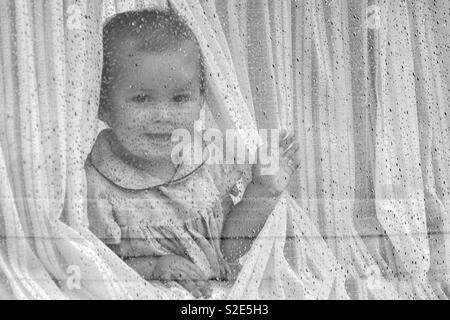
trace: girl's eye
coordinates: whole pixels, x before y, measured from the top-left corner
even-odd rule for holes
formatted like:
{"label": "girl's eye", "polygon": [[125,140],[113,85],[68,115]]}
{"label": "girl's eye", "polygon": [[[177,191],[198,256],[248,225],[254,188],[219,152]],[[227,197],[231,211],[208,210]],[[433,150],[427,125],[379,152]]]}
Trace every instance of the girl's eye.
{"label": "girl's eye", "polygon": [[173,100],[178,103],[184,102],[192,100],[192,99],[191,95],[187,94],[181,94],[183,95],[178,95],[174,96]]}
{"label": "girl's eye", "polygon": [[135,96],[130,100],[133,102],[139,103],[143,103],[151,101],[151,97],[149,95],[145,94],[140,94]]}

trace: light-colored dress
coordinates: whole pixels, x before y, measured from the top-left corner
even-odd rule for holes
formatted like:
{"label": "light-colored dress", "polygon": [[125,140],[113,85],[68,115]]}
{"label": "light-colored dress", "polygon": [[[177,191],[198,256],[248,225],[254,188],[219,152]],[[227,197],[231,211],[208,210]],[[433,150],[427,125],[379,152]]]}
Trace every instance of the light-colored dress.
{"label": "light-colored dress", "polygon": [[[220,240],[223,223],[233,204],[230,193],[236,183],[249,181],[248,168],[223,165],[181,165],[173,178],[179,182],[166,186],[159,186],[162,182],[125,162],[111,151],[109,137],[111,132],[105,129],[98,137],[85,166],[87,173],[90,229],[122,258],[175,254],[191,259],[210,279],[219,276],[219,266],[223,260],[220,248]],[[348,298],[345,286],[345,273],[308,216],[285,191],[281,197],[250,249],[240,260],[242,270],[233,284],[212,281],[213,299],[326,299],[330,297],[340,299]],[[180,295],[190,299],[190,295],[180,289]],[[385,291],[379,295],[385,297]],[[171,286],[172,291],[177,289]]]}
{"label": "light-colored dress", "polygon": [[90,228],[94,234],[107,244],[122,258],[150,256],[160,256],[174,254],[188,258],[195,264],[211,279],[219,276],[219,266],[223,259],[220,248],[220,238],[224,220],[233,205],[230,192],[238,180],[242,178],[244,170],[235,166],[225,165],[181,165],[176,172],[173,180],[178,182],[161,187],[161,181],[129,164],[114,154],[111,149],[111,132],[108,128],[100,133],[85,164],[88,186],[88,213]]}

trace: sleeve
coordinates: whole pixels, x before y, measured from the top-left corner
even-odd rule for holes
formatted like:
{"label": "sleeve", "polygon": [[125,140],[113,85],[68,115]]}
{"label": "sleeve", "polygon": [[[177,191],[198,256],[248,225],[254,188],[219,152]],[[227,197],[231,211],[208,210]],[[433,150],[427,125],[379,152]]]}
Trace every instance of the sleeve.
{"label": "sleeve", "polygon": [[224,199],[230,196],[234,204],[235,204],[241,200],[244,192],[248,184],[251,180],[251,175],[252,169],[251,165],[240,165],[219,164],[213,165],[211,167],[210,173],[214,181],[216,187],[223,200]]}
{"label": "sleeve", "polygon": [[221,201],[221,206],[223,211],[224,219],[230,213],[234,205],[235,205],[241,201],[248,184],[251,180],[252,169],[251,165],[231,165],[223,164],[221,165],[218,164],[209,166],[209,172],[219,193]]}
{"label": "sleeve", "polygon": [[103,190],[101,180],[96,177],[96,172],[87,167],[86,173],[87,175],[87,206],[89,225],[89,229],[101,240],[108,245],[112,245],[119,244],[121,240],[121,230],[119,226],[115,221],[113,212],[113,208],[111,204],[108,200],[106,190]]}

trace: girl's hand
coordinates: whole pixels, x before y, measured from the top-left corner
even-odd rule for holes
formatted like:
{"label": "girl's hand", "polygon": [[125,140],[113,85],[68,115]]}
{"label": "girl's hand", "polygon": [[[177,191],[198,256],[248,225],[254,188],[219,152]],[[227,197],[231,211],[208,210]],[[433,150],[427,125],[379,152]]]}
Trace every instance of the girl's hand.
{"label": "girl's hand", "polygon": [[219,271],[220,275],[218,280],[228,280],[230,276],[231,272],[231,269],[227,261],[224,260],[226,259],[220,258],[219,259]]}
{"label": "girl's hand", "polygon": [[177,255],[169,255],[160,257],[153,271],[153,279],[163,281],[175,281],[179,283],[195,297],[199,298],[203,296],[208,299],[211,295],[211,291],[206,277],[198,267],[189,260]]}
{"label": "girl's hand", "polygon": [[296,141],[295,143],[293,134],[288,134],[285,130],[280,134],[279,145],[280,146],[279,153],[279,170],[275,174],[269,175],[262,175],[261,170],[263,166],[259,160],[257,165],[255,165],[253,173],[253,182],[260,185],[264,189],[268,190],[272,196],[278,196],[286,189],[293,174],[299,167],[298,153],[299,149],[299,145]]}

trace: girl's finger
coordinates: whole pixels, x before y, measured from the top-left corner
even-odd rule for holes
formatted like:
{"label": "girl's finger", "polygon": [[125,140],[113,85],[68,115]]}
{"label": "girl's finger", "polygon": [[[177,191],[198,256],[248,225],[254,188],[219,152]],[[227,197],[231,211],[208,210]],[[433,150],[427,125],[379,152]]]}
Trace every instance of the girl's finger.
{"label": "girl's finger", "polygon": [[231,269],[229,265],[226,261],[223,261],[223,263],[221,263],[221,275],[220,275],[222,279],[228,279],[228,278],[231,273]]}
{"label": "girl's finger", "polygon": [[282,155],[285,157],[290,158],[298,151],[300,147],[299,143],[295,142],[294,142],[285,150],[284,151]]}
{"label": "girl's finger", "polygon": [[171,273],[174,280],[180,281],[197,279],[197,277],[196,273],[192,270],[190,268],[188,264],[183,264],[181,265],[180,265],[175,268],[169,266],[169,268],[173,268]]}
{"label": "girl's finger", "polygon": [[240,193],[240,191],[238,187],[236,186],[238,185],[234,185],[232,189],[230,190],[230,194],[234,196],[235,197],[237,197]]}
{"label": "girl's finger", "polygon": [[200,298],[202,295],[202,294],[195,282],[191,280],[183,280],[178,282],[187,290],[196,298]]}
{"label": "girl's finger", "polygon": [[281,129],[283,130],[280,130],[279,135],[279,141],[285,140],[288,136],[289,135],[289,131],[285,129]]}
{"label": "girl's finger", "polygon": [[299,160],[295,160],[291,158],[286,158],[284,162],[283,163],[283,167],[288,175],[293,174],[300,166],[300,162]]}
{"label": "girl's finger", "polygon": [[207,298],[211,297],[212,291],[212,290],[210,286],[207,281],[197,281],[196,284],[200,291],[203,295],[206,299]]}
{"label": "girl's finger", "polygon": [[293,174],[300,166],[300,164],[294,162],[287,166],[287,169],[288,167],[287,171],[289,174],[289,176]]}
{"label": "girl's finger", "polygon": [[289,133],[281,139],[279,144],[281,148],[286,149],[294,140],[294,133]]}
{"label": "girl's finger", "polygon": [[204,274],[196,265],[192,263],[188,263],[187,266],[187,267],[192,274],[194,275],[193,279],[198,280],[207,280],[207,278]]}
{"label": "girl's finger", "polygon": [[188,223],[186,226],[188,231],[191,235],[194,240],[202,250],[204,253],[207,259],[214,274],[219,274],[220,270],[220,267],[214,250],[210,243],[197,231],[191,226]]}
{"label": "girl's finger", "polygon": [[183,273],[183,269],[176,265],[170,265],[172,266],[168,266],[164,271],[163,269],[161,277],[165,280],[167,281],[176,280],[180,280]]}

